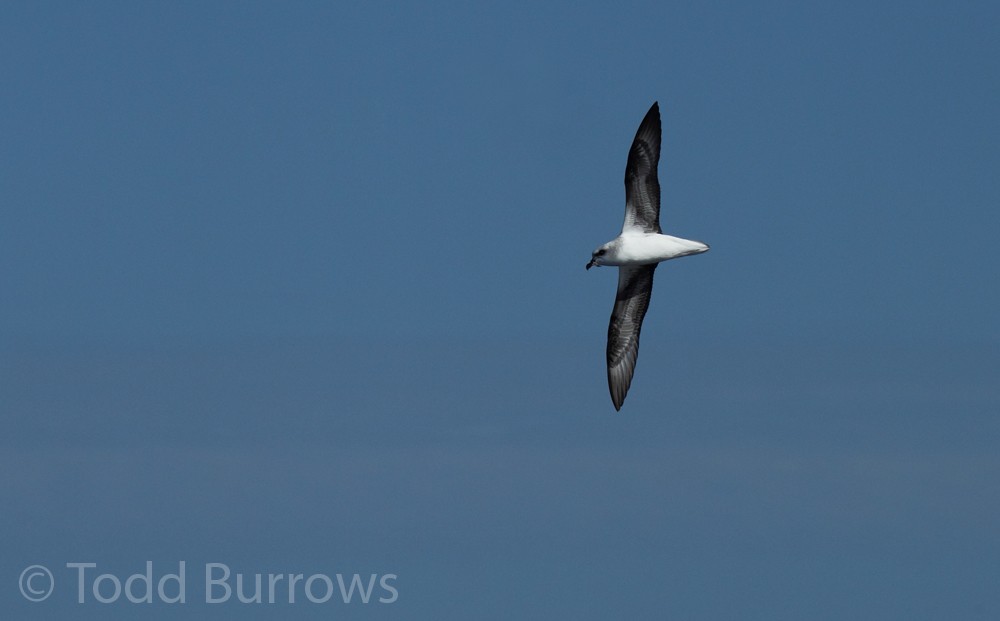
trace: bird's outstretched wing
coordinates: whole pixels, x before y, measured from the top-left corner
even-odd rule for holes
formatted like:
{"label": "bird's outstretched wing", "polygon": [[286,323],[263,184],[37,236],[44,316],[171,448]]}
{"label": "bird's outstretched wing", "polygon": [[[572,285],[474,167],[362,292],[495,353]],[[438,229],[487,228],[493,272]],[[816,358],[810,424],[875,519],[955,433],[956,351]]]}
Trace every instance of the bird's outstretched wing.
{"label": "bird's outstretched wing", "polygon": [[656,264],[619,267],[619,279],[616,299],[608,330],[607,355],[608,380],[612,400],[616,410],[620,410],[631,383],[637,358],[641,326],[649,304]]}
{"label": "bird's outstretched wing", "polygon": [[662,233],[659,222],[660,200],[660,189],[657,173],[661,142],[661,126],[658,103],[654,102],[641,123],[638,129],[629,152],[625,174],[626,208],[622,232]]}

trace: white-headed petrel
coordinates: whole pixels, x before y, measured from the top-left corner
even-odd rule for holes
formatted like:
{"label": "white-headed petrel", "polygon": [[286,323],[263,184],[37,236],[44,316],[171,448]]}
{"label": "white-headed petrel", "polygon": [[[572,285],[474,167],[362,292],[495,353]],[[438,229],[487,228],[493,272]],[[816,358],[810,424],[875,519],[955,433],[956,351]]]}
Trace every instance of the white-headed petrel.
{"label": "white-headed petrel", "polygon": [[607,361],[608,380],[612,401],[616,410],[620,410],[631,383],[637,358],[641,326],[648,307],[652,289],[654,272],[659,262],[707,251],[710,247],[703,243],[662,234],[659,222],[660,190],[657,174],[661,140],[661,126],[658,103],[654,103],[639,126],[628,155],[625,176],[626,201],[625,216],[621,234],[613,240],[597,248],[587,266],[617,266],[619,270],[617,294],[608,330]]}

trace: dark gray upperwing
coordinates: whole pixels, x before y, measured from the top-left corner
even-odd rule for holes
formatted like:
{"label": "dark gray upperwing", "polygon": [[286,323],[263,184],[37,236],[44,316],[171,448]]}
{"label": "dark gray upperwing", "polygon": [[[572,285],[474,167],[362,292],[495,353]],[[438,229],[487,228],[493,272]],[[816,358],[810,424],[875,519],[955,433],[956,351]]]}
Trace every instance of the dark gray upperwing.
{"label": "dark gray upperwing", "polygon": [[629,152],[625,174],[626,210],[622,233],[630,230],[647,233],[662,233],[659,222],[660,200],[660,189],[657,173],[661,142],[661,126],[658,103],[654,102],[639,127]]}
{"label": "dark gray upperwing", "polygon": [[608,330],[607,357],[608,381],[612,400],[616,410],[620,410],[631,383],[637,358],[641,326],[648,307],[652,289],[653,277],[657,264],[629,267],[619,267],[619,281],[616,299]]}

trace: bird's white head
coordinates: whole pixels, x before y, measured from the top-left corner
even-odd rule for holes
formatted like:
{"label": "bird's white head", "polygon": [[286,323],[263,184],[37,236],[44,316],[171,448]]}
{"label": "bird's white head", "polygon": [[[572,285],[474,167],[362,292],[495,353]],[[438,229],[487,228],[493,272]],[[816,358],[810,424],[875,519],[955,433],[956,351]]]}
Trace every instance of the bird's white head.
{"label": "bird's white head", "polygon": [[597,266],[606,265],[605,259],[610,251],[613,242],[609,242],[599,247],[592,253],[592,257],[590,261],[586,266],[587,270],[596,265]]}

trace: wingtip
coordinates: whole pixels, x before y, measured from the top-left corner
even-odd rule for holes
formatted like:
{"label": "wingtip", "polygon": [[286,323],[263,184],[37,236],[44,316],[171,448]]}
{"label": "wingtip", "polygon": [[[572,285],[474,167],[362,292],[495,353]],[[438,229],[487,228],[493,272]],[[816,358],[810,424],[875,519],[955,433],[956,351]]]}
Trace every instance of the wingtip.
{"label": "wingtip", "polygon": [[[637,131],[637,136],[652,132],[656,134],[655,138],[659,141],[659,136],[661,121],[661,117],[659,109],[658,102],[654,102],[643,119]],[[648,138],[654,138],[651,134]]]}
{"label": "wingtip", "polygon": [[625,394],[617,393],[613,387],[611,393],[612,403],[616,411],[616,412],[620,411],[625,399]]}

